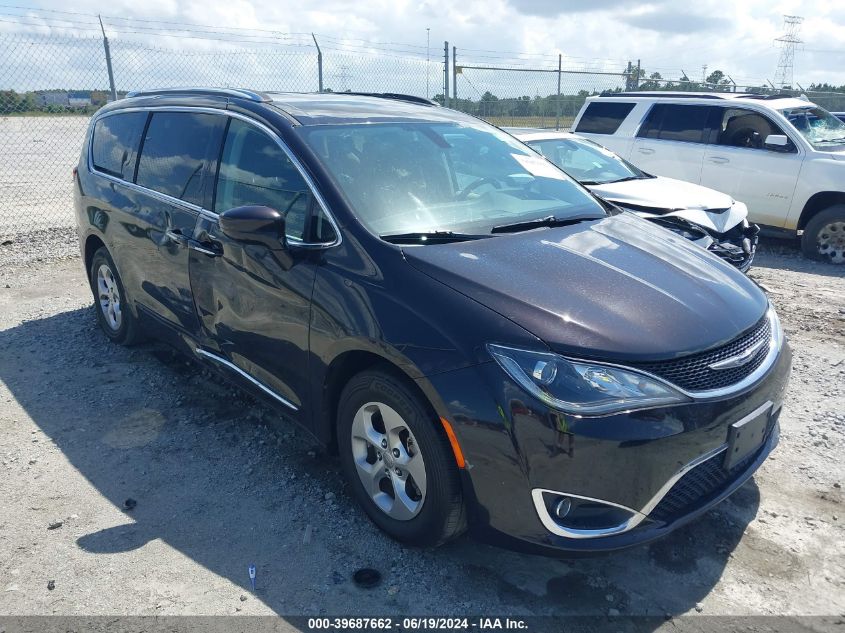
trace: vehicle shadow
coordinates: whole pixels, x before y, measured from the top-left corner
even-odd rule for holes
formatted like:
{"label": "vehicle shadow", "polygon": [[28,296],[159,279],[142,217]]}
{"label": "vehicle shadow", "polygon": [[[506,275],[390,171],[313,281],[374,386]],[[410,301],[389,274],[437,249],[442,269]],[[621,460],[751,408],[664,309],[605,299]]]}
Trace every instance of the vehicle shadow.
{"label": "vehicle shadow", "polygon": [[776,270],[783,270],[839,278],[845,273],[842,266],[809,259],[804,256],[800,247],[799,239],[791,239],[768,237],[761,237],[757,249],[751,271],[757,268],[764,268]]}
{"label": "vehicle shadow", "polygon": [[[284,424],[276,428],[277,414],[187,360],[154,343],[131,349],[110,345],[97,330],[92,309],[80,309],[26,322],[0,333],[0,377],[23,408],[78,472],[127,517],[123,525],[93,529],[76,541],[80,557],[133,553],[157,538],[204,568],[250,592],[246,566],[257,564],[258,586],[254,596],[281,615],[352,614],[428,614],[607,615],[645,615],[658,618],[687,612],[703,601],[717,582],[759,504],[759,492],[753,482],[697,522],[654,544],[598,557],[562,560],[508,552],[464,538],[433,551],[399,547],[371,525],[347,495],[336,460],[323,456],[306,433]],[[372,590],[358,588],[350,578],[359,567],[374,567],[383,573],[383,584]],[[207,605],[183,605],[190,612],[208,612]],[[234,612],[240,603],[233,599],[221,612]],[[125,510],[129,497],[138,505]]]}

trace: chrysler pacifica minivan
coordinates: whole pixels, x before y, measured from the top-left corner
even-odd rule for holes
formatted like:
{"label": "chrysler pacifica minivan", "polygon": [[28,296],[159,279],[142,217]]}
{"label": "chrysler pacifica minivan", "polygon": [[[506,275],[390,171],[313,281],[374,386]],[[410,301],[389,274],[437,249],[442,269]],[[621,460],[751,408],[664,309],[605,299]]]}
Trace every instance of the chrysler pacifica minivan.
{"label": "chrysler pacifica minivan", "polygon": [[338,455],[354,495],[367,515],[390,536],[413,545],[437,545],[465,531],[513,547],[543,550],[610,550],[654,539],[689,521],[734,491],[752,475],[778,442],[778,421],[792,360],[776,314],[760,289],[737,270],[670,231],[603,203],[531,149],[488,124],[422,99],[390,94],[266,94],[237,90],[194,89],[141,92],[103,108],[93,117],[75,173],[75,197],[80,243],[100,325],[109,339],[128,345],[147,335],[163,339],[276,406]]}

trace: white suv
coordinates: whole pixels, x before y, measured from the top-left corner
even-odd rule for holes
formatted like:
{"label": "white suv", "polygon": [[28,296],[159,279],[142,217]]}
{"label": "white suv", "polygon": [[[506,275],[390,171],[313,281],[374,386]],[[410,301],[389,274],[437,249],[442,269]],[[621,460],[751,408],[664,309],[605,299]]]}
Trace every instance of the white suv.
{"label": "white suv", "polygon": [[572,125],[573,132],[597,141],[648,172],[696,183],[722,191],[747,204],[750,220],[763,226],[766,232],[802,236],[802,248],[806,255],[845,265],[845,124],[823,109],[805,100],[789,97],[726,93],[620,92],[588,98]]}

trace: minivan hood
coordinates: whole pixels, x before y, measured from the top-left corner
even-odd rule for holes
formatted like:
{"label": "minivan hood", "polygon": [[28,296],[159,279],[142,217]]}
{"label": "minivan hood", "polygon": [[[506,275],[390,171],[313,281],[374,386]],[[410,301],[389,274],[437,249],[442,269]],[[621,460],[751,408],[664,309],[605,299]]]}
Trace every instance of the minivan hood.
{"label": "minivan hood", "polygon": [[705,210],[712,209],[729,209],[734,202],[730,196],[706,187],[670,178],[658,176],[621,182],[587,186],[593,193],[609,201],[621,204],[630,204],[642,207],[670,210],[677,209]]}
{"label": "minivan hood", "polygon": [[686,240],[629,213],[569,226],[536,230],[459,243],[403,248],[406,260],[417,269],[498,312],[534,334],[557,352],[578,357],[611,360],[660,360],[711,348],[733,339],[759,322],[769,305],[763,292],[742,273]]}

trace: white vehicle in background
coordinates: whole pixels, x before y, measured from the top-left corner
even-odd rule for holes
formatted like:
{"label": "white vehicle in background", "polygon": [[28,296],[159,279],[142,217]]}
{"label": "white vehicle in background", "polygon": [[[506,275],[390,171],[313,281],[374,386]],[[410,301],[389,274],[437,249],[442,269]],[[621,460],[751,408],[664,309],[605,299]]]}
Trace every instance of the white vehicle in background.
{"label": "white vehicle in background", "polygon": [[718,189],[748,204],[749,220],[758,223],[766,232],[790,236],[800,235],[804,255],[845,265],[845,124],[822,108],[800,98],[734,93],[628,92],[589,97],[573,123],[572,130],[603,145],[649,172]]}
{"label": "white vehicle in background", "polygon": [[505,130],[530,146],[598,196],[667,228],[698,244],[743,271],[748,271],[756,249],[758,226],[748,224],[746,206],[715,190],[675,179],[648,174],[609,150],[587,139],[565,132],[511,128]]}

